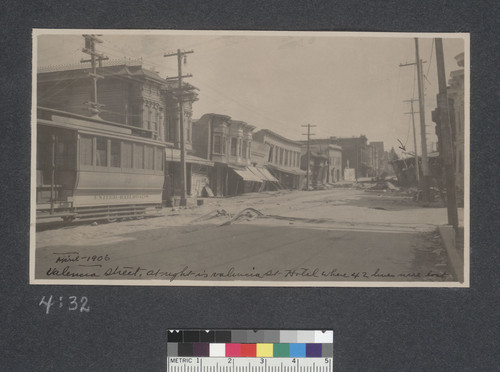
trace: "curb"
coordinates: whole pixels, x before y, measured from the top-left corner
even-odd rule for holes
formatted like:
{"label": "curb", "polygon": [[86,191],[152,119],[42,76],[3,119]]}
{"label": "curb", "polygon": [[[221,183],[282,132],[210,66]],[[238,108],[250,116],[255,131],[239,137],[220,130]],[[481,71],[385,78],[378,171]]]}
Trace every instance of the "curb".
{"label": "curb", "polygon": [[464,283],[464,260],[461,256],[457,250],[456,246],[455,231],[451,225],[441,225],[438,226],[442,241],[446,249],[451,267],[454,275],[460,283]]}

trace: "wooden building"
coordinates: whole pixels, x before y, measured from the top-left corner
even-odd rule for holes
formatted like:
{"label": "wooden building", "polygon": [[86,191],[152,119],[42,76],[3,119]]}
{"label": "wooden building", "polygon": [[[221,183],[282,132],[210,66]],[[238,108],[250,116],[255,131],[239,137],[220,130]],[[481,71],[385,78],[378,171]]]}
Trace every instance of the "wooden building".
{"label": "wooden building", "polygon": [[247,192],[260,191],[264,188],[266,182],[273,182],[277,181],[268,172],[252,165],[251,156],[253,142],[252,133],[255,127],[243,121],[232,120],[230,116],[211,113],[204,115],[193,124],[193,147],[195,156],[215,163],[209,172],[210,188],[216,196],[232,196]]}
{"label": "wooden building", "polygon": [[297,142],[286,138],[268,129],[261,129],[253,135],[254,141],[270,146],[267,162],[265,165],[282,186],[289,189],[302,189],[305,172],[300,168],[301,154],[301,145]]}
{"label": "wooden building", "polygon": [[[311,139],[309,142],[310,156],[311,162],[310,166],[311,174],[312,186],[316,186],[322,184],[334,183],[343,179],[342,172],[342,148],[338,145],[330,138],[324,139]],[[303,160],[302,165],[302,169],[306,170],[307,160],[307,141],[300,141],[302,148],[302,156]]]}

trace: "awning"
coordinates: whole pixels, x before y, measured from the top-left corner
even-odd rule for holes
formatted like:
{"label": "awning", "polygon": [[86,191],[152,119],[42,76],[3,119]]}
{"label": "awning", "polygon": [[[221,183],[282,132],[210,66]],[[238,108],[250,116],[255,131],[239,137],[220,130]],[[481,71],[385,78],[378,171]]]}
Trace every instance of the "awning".
{"label": "awning", "polygon": [[267,181],[267,179],[257,170],[258,169],[252,166],[250,166],[246,168],[258,178],[262,181]]}
{"label": "awning", "polygon": [[251,170],[253,170],[259,174],[263,177],[263,180],[271,182],[279,182],[279,180],[274,177],[268,170],[264,168],[252,167]]}
{"label": "awning", "polygon": [[278,170],[278,171],[294,175],[305,175],[306,173],[306,171],[298,169],[283,168],[275,165],[273,164],[267,164],[266,166],[273,169]]}
{"label": "awning", "polygon": [[247,168],[237,168],[231,167],[232,170],[237,174],[245,181],[257,182],[261,183],[262,181],[260,177],[258,177],[252,172]]}
{"label": "awning", "polygon": [[[193,156],[195,155],[186,154],[185,157],[185,162],[188,163],[205,165],[210,166],[214,166],[214,162],[199,157]],[[166,161],[179,162],[180,162],[180,150],[178,149],[167,148],[165,149],[166,157]]]}
{"label": "awning", "polygon": [[328,160],[328,157],[325,155],[318,152],[311,151],[310,154],[315,157],[320,158],[327,160]]}

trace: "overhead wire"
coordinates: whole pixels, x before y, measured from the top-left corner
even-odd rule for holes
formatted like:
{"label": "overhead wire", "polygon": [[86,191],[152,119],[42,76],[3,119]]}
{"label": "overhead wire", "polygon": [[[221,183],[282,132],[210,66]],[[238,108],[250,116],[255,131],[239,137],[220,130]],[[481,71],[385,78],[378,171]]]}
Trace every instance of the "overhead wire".
{"label": "overhead wire", "polygon": [[[416,76],[417,72],[416,67],[414,67],[414,75],[412,93],[412,101],[415,97]],[[408,142],[411,126],[411,115],[409,118],[408,129],[406,138],[404,146],[406,147],[406,146]]]}
{"label": "overhead wire", "polygon": [[274,119],[261,112],[260,111],[253,108],[221,92],[205,82],[201,81],[203,80],[198,78],[194,78],[192,79],[197,80],[201,82],[204,86],[218,95],[235,103],[244,109],[255,115],[272,122],[283,125],[288,125],[288,123],[283,122],[276,119]]}
{"label": "overhead wire", "polygon": [[[272,122],[283,125],[287,125],[287,123],[274,119],[260,111],[260,109],[253,107],[247,103],[243,103],[223,93],[214,87],[216,84],[209,83],[198,77],[194,79],[201,82],[204,87],[212,91],[216,94],[235,103],[252,114]],[[127,54],[123,53],[124,49],[119,47],[113,42],[106,40],[104,45],[99,45],[99,49],[104,49],[105,53],[113,57],[120,59],[121,58],[127,58]],[[241,39],[236,39],[235,41],[206,50],[202,52],[213,52],[223,48],[230,47],[245,41]],[[148,59],[143,59],[141,60],[161,69],[174,70],[173,68],[169,68],[168,65],[160,65]],[[190,44],[189,48],[199,45],[208,43],[206,41],[202,41],[191,45]],[[214,42],[225,38],[225,36],[221,36],[208,41],[209,42]],[[63,87],[62,89],[53,93],[49,98],[56,94],[67,87]],[[109,76],[111,75],[104,72],[102,72],[103,75]],[[174,72],[178,72],[176,68]],[[80,49],[77,47],[76,51]]]}
{"label": "overhead wire", "polygon": [[43,97],[43,99],[38,102],[44,102],[50,98],[61,92],[65,89],[66,89],[73,84],[84,79],[85,79],[89,78],[86,76],[84,77],[78,78],[74,80],[72,80],[66,85],[59,89],[55,91],[53,91],[48,95]]}
{"label": "overhead wire", "polygon": [[428,81],[427,76],[429,73],[432,62],[433,53],[434,49],[434,45],[435,39],[433,38],[432,40],[430,54],[428,67],[427,71],[425,75],[426,75],[426,79],[429,83],[430,85],[429,79]]}
{"label": "overhead wire", "polygon": [[[214,92],[218,95],[235,103],[246,110],[250,112],[254,115],[260,116],[260,117],[277,124],[284,125],[288,125],[290,124],[270,117],[267,113],[263,113],[261,109],[248,103],[243,103],[232,97],[223,93],[215,87],[217,84],[213,82],[209,81],[209,79],[201,79],[196,75],[192,77],[192,79],[202,84],[195,84],[198,85],[203,86]],[[214,72],[206,64],[205,66],[208,70]]]}

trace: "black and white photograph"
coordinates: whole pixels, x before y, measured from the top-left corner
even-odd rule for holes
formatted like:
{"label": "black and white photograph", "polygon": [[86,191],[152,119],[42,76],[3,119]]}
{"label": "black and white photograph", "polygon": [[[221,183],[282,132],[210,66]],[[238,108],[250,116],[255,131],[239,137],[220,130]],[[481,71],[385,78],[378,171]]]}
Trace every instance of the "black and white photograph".
{"label": "black and white photograph", "polygon": [[30,274],[30,284],[126,285],[159,286],[469,287],[469,124],[470,76],[469,33],[310,32],[34,29],[33,36]]}

